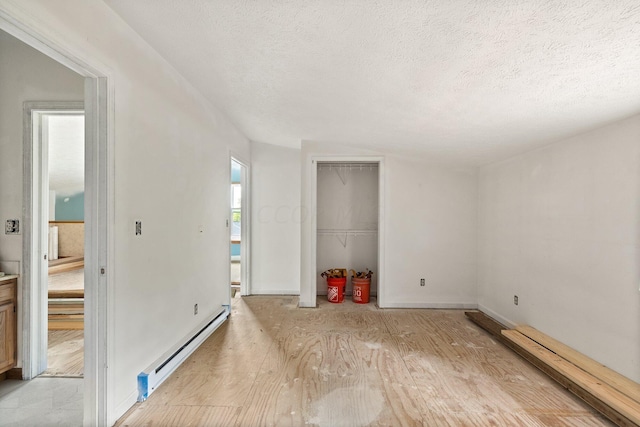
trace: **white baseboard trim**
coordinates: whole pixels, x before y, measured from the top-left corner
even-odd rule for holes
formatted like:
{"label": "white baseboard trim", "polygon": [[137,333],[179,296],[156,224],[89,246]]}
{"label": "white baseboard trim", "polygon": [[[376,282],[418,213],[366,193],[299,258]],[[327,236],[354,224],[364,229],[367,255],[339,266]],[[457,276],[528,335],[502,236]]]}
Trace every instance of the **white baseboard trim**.
{"label": "white baseboard trim", "polygon": [[140,402],[145,401],[149,396],[174,370],[199,347],[201,343],[209,337],[228,317],[230,313],[230,307],[225,305],[196,328],[175,346],[164,354],[138,375],[137,381],[138,385],[138,396],[137,400]]}
{"label": "white baseboard trim", "polygon": [[137,401],[138,391],[132,391],[122,402],[117,405],[113,414],[115,418],[111,420],[108,420],[109,425],[114,425],[118,419],[122,417]]}
{"label": "white baseboard trim", "polygon": [[427,302],[423,303],[413,302],[394,302],[388,303],[382,308],[398,308],[421,309],[478,309],[478,304],[474,302],[446,303],[433,303]]}
{"label": "white baseboard trim", "polygon": [[250,296],[268,295],[273,296],[281,295],[284,296],[299,296],[300,293],[299,290],[293,290],[287,289],[283,290],[273,289],[263,289],[265,290],[257,289],[252,289]]}

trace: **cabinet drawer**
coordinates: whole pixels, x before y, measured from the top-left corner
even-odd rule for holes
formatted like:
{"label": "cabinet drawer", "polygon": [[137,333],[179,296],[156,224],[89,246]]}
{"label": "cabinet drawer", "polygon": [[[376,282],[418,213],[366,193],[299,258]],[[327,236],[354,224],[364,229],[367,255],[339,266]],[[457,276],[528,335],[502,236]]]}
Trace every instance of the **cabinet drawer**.
{"label": "cabinet drawer", "polygon": [[11,301],[15,299],[15,284],[14,282],[10,282],[5,284],[0,285],[0,304],[7,301]]}

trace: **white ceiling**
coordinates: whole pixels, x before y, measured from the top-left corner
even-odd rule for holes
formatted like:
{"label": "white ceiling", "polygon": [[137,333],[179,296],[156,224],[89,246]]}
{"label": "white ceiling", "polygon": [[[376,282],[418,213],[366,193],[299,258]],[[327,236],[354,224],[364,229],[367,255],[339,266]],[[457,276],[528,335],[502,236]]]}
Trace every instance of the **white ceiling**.
{"label": "white ceiling", "polygon": [[255,141],[299,148],[301,140],[346,144],[475,165],[488,163],[640,112],[640,3],[636,0],[543,0],[180,0],[104,0],[219,109],[225,112],[246,136]]}
{"label": "white ceiling", "polygon": [[55,191],[57,196],[70,196],[84,191],[84,115],[53,114],[47,116],[48,124],[49,172],[49,189]]}

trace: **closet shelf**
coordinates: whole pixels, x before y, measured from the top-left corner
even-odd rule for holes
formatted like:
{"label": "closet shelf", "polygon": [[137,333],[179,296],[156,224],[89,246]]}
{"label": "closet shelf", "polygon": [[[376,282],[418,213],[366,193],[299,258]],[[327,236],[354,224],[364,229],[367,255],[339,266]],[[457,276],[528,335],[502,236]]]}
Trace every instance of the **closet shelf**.
{"label": "closet shelf", "polygon": [[347,185],[348,178],[349,174],[353,171],[372,170],[377,170],[379,164],[367,162],[363,163],[344,163],[340,162],[336,163],[322,163],[318,162],[318,170],[334,170],[344,185]]}
{"label": "closet shelf", "polygon": [[345,249],[347,246],[347,242],[348,236],[355,236],[373,235],[377,234],[377,230],[355,229],[318,229],[317,232],[318,235],[324,235],[335,236],[339,241]]}
{"label": "closet shelf", "polygon": [[317,229],[318,234],[341,235],[347,234],[348,235],[360,235],[377,234],[377,230],[365,229]]}

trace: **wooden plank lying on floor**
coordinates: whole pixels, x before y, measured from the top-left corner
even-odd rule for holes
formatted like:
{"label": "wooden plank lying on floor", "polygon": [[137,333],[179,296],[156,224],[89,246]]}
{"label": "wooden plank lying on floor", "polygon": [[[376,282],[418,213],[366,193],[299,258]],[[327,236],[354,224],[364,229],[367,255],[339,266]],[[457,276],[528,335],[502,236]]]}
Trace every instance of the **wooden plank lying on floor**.
{"label": "wooden plank lying on floor", "polygon": [[484,329],[496,337],[501,341],[505,340],[504,339],[501,333],[503,329],[504,330],[508,328],[506,327],[481,311],[465,311],[465,316],[482,328]]}
{"label": "wooden plank lying on floor", "polygon": [[565,359],[615,388],[636,401],[640,403],[640,384],[631,380],[564,344],[530,326],[524,325],[516,327],[516,330]]}
{"label": "wooden plank lying on floor", "polygon": [[636,401],[596,378],[580,368],[515,330],[503,330],[503,335],[514,350],[593,407],[619,426],[640,426],[640,405]]}

